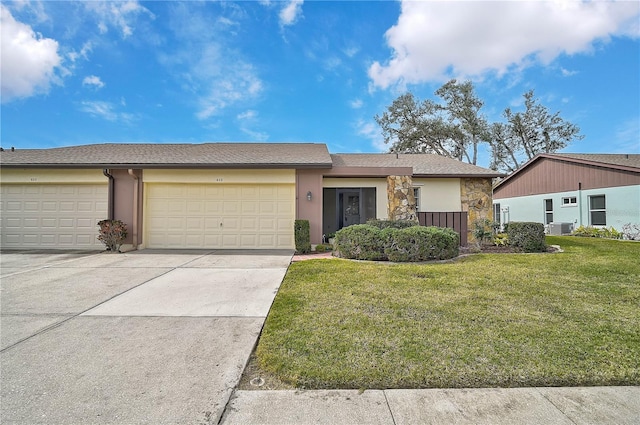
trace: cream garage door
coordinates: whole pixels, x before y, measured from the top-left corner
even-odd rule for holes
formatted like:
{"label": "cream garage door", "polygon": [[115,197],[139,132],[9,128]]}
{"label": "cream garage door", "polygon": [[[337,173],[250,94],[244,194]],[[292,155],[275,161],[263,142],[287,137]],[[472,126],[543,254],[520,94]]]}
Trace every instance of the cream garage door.
{"label": "cream garage door", "polygon": [[65,249],[100,249],[105,247],[97,240],[98,231],[97,222],[107,217],[108,188],[107,184],[2,184],[1,189],[0,205],[1,217],[1,248],[32,249],[46,248]]}
{"label": "cream garage door", "polygon": [[151,183],[146,185],[145,193],[146,201],[145,209],[146,245],[150,248],[198,248],[253,249],[294,248],[293,232],[295,212],[295,193],[293,184],[177,184]]}

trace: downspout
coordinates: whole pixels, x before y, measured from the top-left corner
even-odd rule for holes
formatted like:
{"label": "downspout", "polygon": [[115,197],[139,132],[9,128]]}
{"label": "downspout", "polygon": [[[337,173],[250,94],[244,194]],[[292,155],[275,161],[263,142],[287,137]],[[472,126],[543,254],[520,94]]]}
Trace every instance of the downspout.
{"label": "downspout", "polygon": [[132,235],[132,239],[133,249],[137,250],[138,246],[138,215],[139,193],[139,178],[135,174],[132,169],[128,169],[128,173],[134,180],[133,207],[133,212]]}
{"label": "downspout", "polygon": [[579,218],[579,227],[583,226],[582,225],[583,220],[582,201],[582,183],[578,181],[578,198]]}
{"label": "downspout", "polygon": [[104,176],[109,179],[108,188],[108,219],[113,221],[114,217],[114,177],[110,174],[110,170],[105,168],[103,171]]}

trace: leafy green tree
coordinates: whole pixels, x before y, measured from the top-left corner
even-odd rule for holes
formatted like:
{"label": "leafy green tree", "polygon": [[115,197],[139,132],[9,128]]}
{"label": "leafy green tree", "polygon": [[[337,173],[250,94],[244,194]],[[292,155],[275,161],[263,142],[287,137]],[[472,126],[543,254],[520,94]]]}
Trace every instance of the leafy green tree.
{"label": "leafy green tree", "polygon": [[477,165],[480,144],[488,144],[491,156],[490,168],[511,173],[539,153],[553,153],[567,146],[573,141],[583,139],[577,126],[561,118],[559,112],[553,114],[535,97],[533,89],[525,94],[524,112],[513,112],[509,107],[503,111],[504,122],[488,123],[481,111],[484,103],[475,93],[473,83],[469,81],[461,82],[450,80],[434,93],[441,101],[426,100],[421,101],[409,92],[396,98],[382,115],[376,115],[375,119],[381,129],[385,143],[390,144],[390,151],[405,153],[433,153]]}
{"label": "leafy green tree", "polygon": [[376,115],[375,119],[381,128],[385,143],[391,144],[390,151],[409,153],[433,153],[476,164],[478,156],[478,145],[489,141],[489,127],[486,120],[480,111],[484,103],[475,94],[473,85],[470,81],[464,82],[450,80],[434,93],[441,99],[440,103],[429,100],[419,101],[410,93],[406,93],[396,98],[382,115]]}
{"label": "leafy green tree", "polygon": [[535,98],[534,91],[531,90],[523,95],[525,99],[525,111],[514,113],[510,108],[506,108],[503,114],[506,122],[495,123],[491,124],[491,161],[490,168],[510,173],[516,170],[524,163],[541,153],[552,153],[564,148],[573,141],[583,139],[579,127],[561,118],[559,111],[553,114]]}

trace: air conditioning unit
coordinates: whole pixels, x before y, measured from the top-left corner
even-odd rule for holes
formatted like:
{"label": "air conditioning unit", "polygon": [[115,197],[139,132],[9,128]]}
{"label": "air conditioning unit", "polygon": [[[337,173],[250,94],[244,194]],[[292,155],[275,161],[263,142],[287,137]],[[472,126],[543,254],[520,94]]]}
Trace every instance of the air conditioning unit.
{"label": "air conditioning unit", "polygon": [[549,224],[549,234],[552,235],[564,235],[572,233],[573,223],[555,222],[553,222]]}

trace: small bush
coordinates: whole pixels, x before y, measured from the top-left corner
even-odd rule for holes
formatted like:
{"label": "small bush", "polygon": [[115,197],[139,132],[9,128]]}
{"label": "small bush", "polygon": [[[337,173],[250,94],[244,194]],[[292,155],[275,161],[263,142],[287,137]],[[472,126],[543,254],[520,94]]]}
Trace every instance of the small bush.
{"label": "small bush", "polygon": [[367,221],[368,225],[374,226],[382,230],[388,228],[400,229],[417,226],[420,224],[416,221],[412,220],[387,220],[371,219]]}
{"label": "small bush", "polygon": [[296,252],[302,254],[311,252],[310,235],[310,225],[308,220],[295,220],[294,228],[295,246]]}
{"label": "small bush", "polygon": [[126,224],[119,220],[102,220],[97,223],[99,230],[98,240],[105,244],[108,251],[115,252],[120,252],[120,249],[125,240],[128,233]]}
{"label": "small bush", "polygon": [[436,259],[447,259],[456,257],[459,252],[459,236],[455,231],[445,228],[416,226],[402,229],[387,229],[383,231],[385,242],[385,254],[390,261],[399,262],[414,262],[431,260]]}
{"label": "small bush", "polygon": [[472,233],[476,241],[476,245],[479,247],[486,241],[490,241],[499,226],[499,224],[489,219],[478,219],[473,222],[473,228]]}
{"label": "small bush", "polygon": [[315,250],[316,252],[321,253],[326,252],[327,248],[326,245],[322,244],[318,244],[317,246],[316,244]]}
{"label": "small bush", "polygon": [[540,223],[530,222],[510,222],[507,235],[510,245],[520,249],[526,252],[541,252],[545,251],[547,247],[545,241],[544,225]]}
{"label": "small bush", "polygon": [[623,232],[618,232],[615,228],[611,227],[607,228],[598,228],[591,226],[580,226],[572,232],[572,236],[587,237],[603,238],[612,239],[622,239],[624,235],[624,226],[623,228]]}
{"label": "small bush", "polygon": [[382,260],[386,259],[384,252],[384,242],[382,236],[382,231],[377,227],[366,224],[357,224],[342,228],[336,233],[335,240],[335,249],[341,257],[345,258],[363,260]]}

